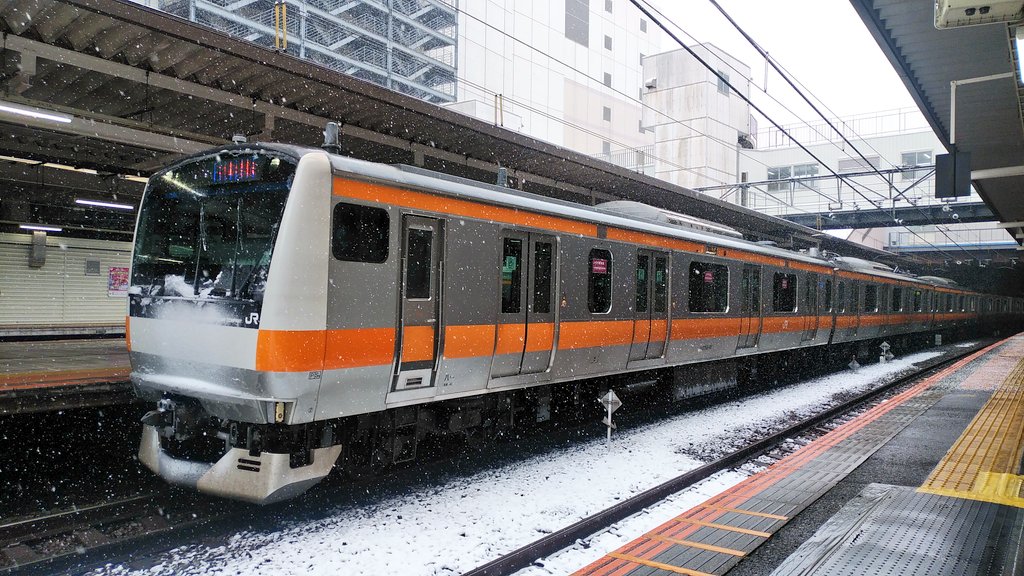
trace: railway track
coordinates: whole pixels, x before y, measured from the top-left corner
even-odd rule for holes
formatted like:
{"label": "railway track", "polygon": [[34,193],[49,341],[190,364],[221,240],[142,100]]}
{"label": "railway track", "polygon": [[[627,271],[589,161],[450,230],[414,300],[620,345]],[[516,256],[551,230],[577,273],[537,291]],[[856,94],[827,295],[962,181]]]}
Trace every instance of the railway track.
{"label": "railway track", "polygon": [[583,519],[465,573],[463,576],[496,576],[510,574],[529,566],[538,559],[548,556],[647,508],[719,472],[734,468],[759,457],[767,457],[768,461],[761,460],[756,463],[761,466],[784,457],[849,420],[902,387],[936,372],[984,347],[985,343],[951,356],[946,356],[926,364],[919,369],[850,399],[823,412],[800,421],[787,428],[720,457],[715,460],[620,502],[611,507]]}
{"label": "railway track", "polygon": [[0,572],[11,572],[41,568],[61,559],[109,548],[209,521],[225,512],[217,506],[201,508],[196,506],[197,499],[169,489],[80,506],[73,506],[39,515],[32,515],[0,522]]}

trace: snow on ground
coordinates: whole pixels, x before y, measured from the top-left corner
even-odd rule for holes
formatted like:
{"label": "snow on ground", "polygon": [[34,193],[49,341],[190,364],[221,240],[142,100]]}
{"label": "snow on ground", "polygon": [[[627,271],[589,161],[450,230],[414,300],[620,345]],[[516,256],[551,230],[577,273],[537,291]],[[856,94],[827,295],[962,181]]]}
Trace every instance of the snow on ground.
{"label": "snow on ground", "polygon": [[[940,354],[932,350],[897,359],[887,364],[873,364],[724,404],[684,413],[657,423],[629,430],[618,429],[609,447],[603,439],[572,444],[560,452],[528,458],[442,485],[425,486],[381,501],[372,506],[343,508],[334,516],[303,523],[292,522],[273,532],[239,532],[219,546],[191,545],[168,551],[152,567],[143,569],[112,564],[96,570],[96,574],[171,574],[374,575],[388,573],[410,576],[460,574],[622,500],[703,464],[698,456],[721,454],[725,446],[742,444],[757,430],[774,429],[837,401],[833,397],[864,391],[882,378],[908,369],[913,364]],[[749,472],[727,470],[664,503],[588,540],[589,548],[579,545],[524,572],[528,574],[564,574],[580,567],[694,505],[742,480]]]}

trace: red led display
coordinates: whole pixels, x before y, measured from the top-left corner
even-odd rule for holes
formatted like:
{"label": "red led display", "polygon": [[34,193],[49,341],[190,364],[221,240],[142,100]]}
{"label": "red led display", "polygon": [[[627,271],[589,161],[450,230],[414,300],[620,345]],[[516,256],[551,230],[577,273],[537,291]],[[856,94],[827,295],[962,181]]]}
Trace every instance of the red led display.
{"label": "red led display", "polygon": [[259,163],[251,158],[236,158],[215,163],[213,169],[212,182],[216,184],[233,183],[257,180],[259,177]]}

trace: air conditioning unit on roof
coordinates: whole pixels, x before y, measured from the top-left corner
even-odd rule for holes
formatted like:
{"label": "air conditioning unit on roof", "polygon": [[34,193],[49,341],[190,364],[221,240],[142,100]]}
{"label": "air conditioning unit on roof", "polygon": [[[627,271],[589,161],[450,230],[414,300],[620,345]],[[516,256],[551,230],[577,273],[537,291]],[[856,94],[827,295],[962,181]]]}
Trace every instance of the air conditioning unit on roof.
{"label": "air conditioning unit on roof", "polygon": [[1001,22],[1015,22],[1024,19],[1024,1],[1020,0],[1009,1],[1005,0],[986,1],[982,0],[936,0],[934,26],[939,29],[986,24]]}

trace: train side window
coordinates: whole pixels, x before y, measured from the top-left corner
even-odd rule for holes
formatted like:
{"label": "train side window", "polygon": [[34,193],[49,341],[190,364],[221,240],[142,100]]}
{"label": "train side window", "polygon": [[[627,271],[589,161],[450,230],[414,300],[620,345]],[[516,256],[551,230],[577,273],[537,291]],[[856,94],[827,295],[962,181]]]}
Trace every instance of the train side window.
{"label": "train side window", "polygon": [[406,274],[406,299],[429,299],[431,295],[431,279],[432,269],[431,252],[433,231],[415,228],[408,228],[407,233]]}
{"label": "train side window", "polygon": [[846,312],[847,303],[846,300],[846,286],[845,282],[839,282],[838,285],[836,303],[836,308],[838,312]]}
{"label": "train side window", "polygon": [[865,286],[864,297],[864,306],[863,310],[866,312],[878,312],[878,289],[877,285],[870,284]]}
{"label": "train side window", "polygon": [[522,240],[514,238],[505,238],[503,244],[501,283],[502,302],[501,309],[502,313],[517,313],[521,311],[522,253]]}
{"label": "train side window", "polygon": [[648,293],[649,271],[649,256],[640,254],[637,258],[636,283],[636,312],[648,312]]}
{"label": "train side window", "polygon": [[958,307],[959,311],[964,311],[966,310],[965,305],[965,296],[961,295],[960,294],[958,301]]}
{"label": "train side window", "polygon": [[824,311],[831,312],[833,308],[832,291],[832,279],[826,279],[824,283]]}
{"label": "train side window", "polygon": [[344,261],[382,263],[387,260],[389,249],[389,216],[385,209],[345,203],[338,203],[333,210],[332,253],[336,259]]}
{"label": "train side window", "polygon": [[797,292],[796,281],[796,275],[776,272],[773,278],[773,312],[793,312],[796,308],[796,296]]}
{"label": "train side window", "polygon": [[892,287],[891,311],[896,312],[900,312],[903,308],[903,304],[902,300],[903,296],[903,292],[901,287]]}
{"label": "train side window", "polygon": [[667,264],[667,259],[663,257],[655,257],[654,288],[654,312],[661,313],[667,310],[668,277]]}
{"label": "train side window", "polygon": [[695,261],[690,264],[689,275],[689,294],[688,305],[691,312],[703,313],[726,312],[728,305],[728,268],[724,265]]}
{"label": "train side window", "polygon": [[923,303],[923,295],[921,290],[915,290],[913,293],[912,303],[914,312],[921,312]]}
{"label": "train side window", "polygon": [[849,310],[854,313],[857,313],[859,309],[859,285],[855,283],[851,285],[850,293]]}
{"label": "train side window", "polygon": [[946,297],[946,311],[948,312],[952,312],[954,308],[953,295],[951,294],[947,294]]}
{"label": "train side window", "polygon": [[535,244],[534,265],[534,290],[533,313],[550,313],[552,273],[552,243],[538,242]]}
{"label": "train side window", "polygon": [[611,307],[612,287],[612,261],[610,252],[602,249],[591,249],[589,257],[588,290],[588,308],[591,313],[608,313]]}

